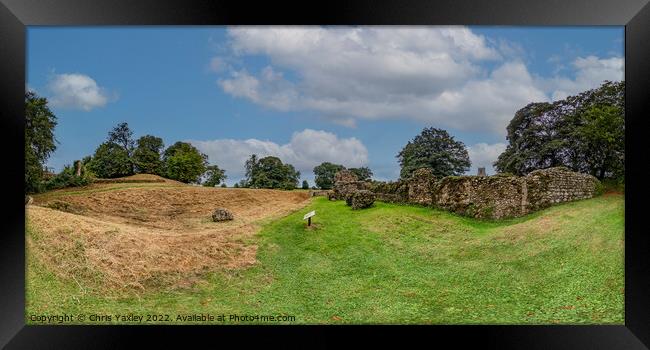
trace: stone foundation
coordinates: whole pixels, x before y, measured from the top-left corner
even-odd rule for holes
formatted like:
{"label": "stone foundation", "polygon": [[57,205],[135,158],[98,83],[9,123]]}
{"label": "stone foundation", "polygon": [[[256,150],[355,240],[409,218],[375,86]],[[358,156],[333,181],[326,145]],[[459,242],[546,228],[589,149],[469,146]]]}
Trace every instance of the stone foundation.
{"label": "stone foundation", "polygon": [[563,202],[591,198],[597,194],[600,183],[594,176],[573,172],[563,166],[534,171],[523,177],[498,175],[492,176],[450,176],[438,180],[426,169],[417,170],[408,181],[363,183],[359,181],[344,181],[335,184],[336,199],[345,199],[345,195],[359,190],[368,189],[374,193],[377,200],[396,203],[407,203],[431,206],[457,213],[461,215],[484,219],[500,219],[520,216]]}

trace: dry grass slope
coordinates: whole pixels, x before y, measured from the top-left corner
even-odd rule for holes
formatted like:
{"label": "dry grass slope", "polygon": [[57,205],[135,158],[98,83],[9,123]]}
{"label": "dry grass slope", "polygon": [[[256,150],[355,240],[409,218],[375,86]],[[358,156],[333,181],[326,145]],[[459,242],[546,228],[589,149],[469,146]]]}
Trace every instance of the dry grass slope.
{"label": "dry grass slope", "polygon": [[[80,189],[68,189],[35,196],[33,204],[27,207],[27,224],[31,233],[28,237],[28,254],[61,277],[73,280],[84,289],[111,289],[121,294],[168,288],[184,287],[193,284],[205,272],[223,269],[235,269],[253,265],[256,261],[257,247],[249,238],[258,231],[260,223],[267,219],[281,217],[309,203],[307,192],[263,190],[208,188],[184,185],[170,181],[164,183],[96,184]],[[224,207],[234,213],[235,220],[225,223],[211,222],[210,215],[216,207]]]}

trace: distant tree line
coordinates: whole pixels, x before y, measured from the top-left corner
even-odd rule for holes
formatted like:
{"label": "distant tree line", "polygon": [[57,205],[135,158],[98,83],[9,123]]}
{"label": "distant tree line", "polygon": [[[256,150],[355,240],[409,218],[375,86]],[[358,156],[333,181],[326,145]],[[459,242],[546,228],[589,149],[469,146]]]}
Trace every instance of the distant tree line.
{"label": "distant tree line", "polygon": [[164,143],[162,138],[151,135],[144,135],[134,141],[133,134],[127,123],[120,123],[109,132],[107,140],[98,146],[93,156],[84,158],[83,165],[96,176],[102,178],[112,178],[128,176],[141,173],[152,174],[187,183],[195,183],[213,187],[219,185],[226,177],[225,172],[216,165],[209,165],[208,156],[202,153],[189,143],[179,141],[164,149]]}
{"label": "distant tree line", "polygon": [[[601,179],[623,179],[625,160],[624,82],[606,82],[599,87],[552,103],[532,103],[517,111],[507,127],[508,146],[493,165],[499,172],[524,175],[534,170],[557,166],[565,166],[575,171],[591,174]],[[112,178],[142,173],[153,174],[187,183],[200,183],[206,186],[225,186],[225,171],[208,163],[208,157],[189,143],[179,141],[165,149],[162,138],[146,134],[135,141],[127,123],[120,123],[109,132],[107,140],[98,146],[93,155],[80,160],[79,166],[66,165],[62,172],[48,179],[44,170],[45,162],[57,146],[53,132],[58,120],[48,107],[46,99],[28,91],[25,98],[25,193],[70,186],[79,186],[89,183],[93,177]],[[400,166],[400,178],[407,179],[419,168],[429,168],[438,177],[464,174],[471,166],[467,149],[463,143],[454,139],[446,130],[428,127],[405,145],[397,155]],[[245,161],[245,177],[233,187],[289,189],[299,188],[300,174],[293,165],[283,163],[278,157],[270,156],[260,158],[254,154]],[[323,189],[332,189],[336,172],[346,169],[343,165],[324,162],[313,168],[316,187]],[[367,167],[349,168],[362,181],[370,181],[374,173]],[[300,188],[310,188],[305,179]]]}
{"label": "distant tree line", "polygon": [[208,164],[208,157],[190,144],[185,142],[176,142],[165,150],[163,141],[160,137],[146,135],[134,140],[132,131],[126,123],[120,123],[109,132],[106,141],[99,145],[92,156],[87,156],[71,165],[65,165],[61,172],[53,176],[45,172],[45,165],[48,158],[56,149],[56,140],[54,136],[54,129],[57,124],[57,117],[50,111],[46,98],[37,96],[34,92],[28,91],[25,95],[25,193],[34,193],[59,188],[88,185],[94,178],[114,178],[142,173],[158,175],[186,183],[200,183],[206,186],[217,186],[226,179],[225,171],[214,165]]}
{"label": "distant tree line", "polygon": [[255,153],[248,158],[245,163],[245,177],[235,187],[258,188],[281,189],[291,190],[298,187],[300,176],[300,172],[295,169],[293,165],[289,164],[284,164],[278,157],[270,156],[259,158]]}

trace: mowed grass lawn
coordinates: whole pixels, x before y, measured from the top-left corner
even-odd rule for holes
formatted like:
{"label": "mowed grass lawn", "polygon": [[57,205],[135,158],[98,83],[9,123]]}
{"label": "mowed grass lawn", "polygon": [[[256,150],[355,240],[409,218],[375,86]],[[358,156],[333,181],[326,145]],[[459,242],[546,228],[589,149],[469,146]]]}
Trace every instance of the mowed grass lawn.
{"label": "mowed grass lawn", "polygon": [[[295,321],[278,323],[347,324],[624,324],[624,197],[619,194],[607,194],[593,199],[563,204],[521,218],[498,222],[486,222],[465,218],[430,208],[379,203],[368,209],[353,211],[342,201],[332,202],[318,197],[307,207],[279,220],[267,223],[251,243],[258,244],[258,265],[245,270],[214,273],[190,289],[152,293],[124,298],[104,297],[97,293],[84,293],[74,281],[60,280],[34,261],[29,260],[26,314],[96,314],[103,315],[130,314],[168,314],[174,320],[178,314],[294,315]],[[313,227],[308,229],[301,217],[310,210],[316,210]],[[227,320],[216,324],[234,324]]]}

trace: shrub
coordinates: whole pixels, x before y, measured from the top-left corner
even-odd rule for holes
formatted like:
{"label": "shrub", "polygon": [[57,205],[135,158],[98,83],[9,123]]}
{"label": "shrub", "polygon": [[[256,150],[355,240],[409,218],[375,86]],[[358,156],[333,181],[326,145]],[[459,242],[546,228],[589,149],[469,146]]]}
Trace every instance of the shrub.
{"label": "shrub", "polygon": [[77,187],[89,185],[92,181],[92,177],[90,173],[86,171],[84,165],[82,168],[81,176],[76,176],[75,170],[72,166],[66,165],[63,170],[63,171],[58,174],[46,182],[46,189],[51,190],[64,188],[71,187]]}
{"label": "shrub", "polygon": [[606,192],[624,192],[625,184],[623,179],[602,179],[597,186],[597,193],[602,194]]}

